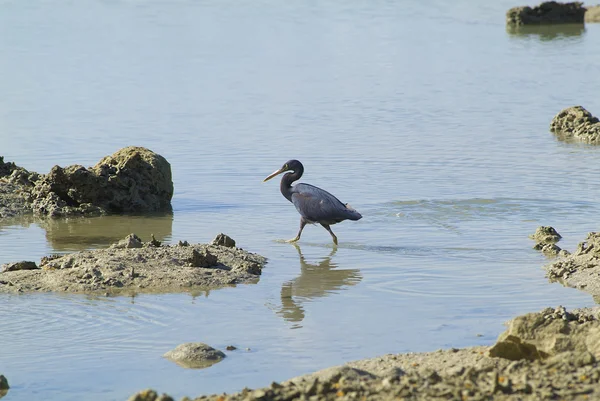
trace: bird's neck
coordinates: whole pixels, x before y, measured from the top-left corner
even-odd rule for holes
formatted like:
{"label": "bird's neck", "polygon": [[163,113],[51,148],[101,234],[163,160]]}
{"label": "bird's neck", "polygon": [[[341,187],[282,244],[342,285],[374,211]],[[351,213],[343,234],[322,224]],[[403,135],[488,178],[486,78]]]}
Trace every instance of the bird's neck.
{"label": "bird's neck", "polygon": [[303,172],[301,168],[297,171],[291,172],[286,173],[282,178],[280,184],[280,190],[283,195],[288,201],[292,202],[292,183],[297,180],[301,177]]}

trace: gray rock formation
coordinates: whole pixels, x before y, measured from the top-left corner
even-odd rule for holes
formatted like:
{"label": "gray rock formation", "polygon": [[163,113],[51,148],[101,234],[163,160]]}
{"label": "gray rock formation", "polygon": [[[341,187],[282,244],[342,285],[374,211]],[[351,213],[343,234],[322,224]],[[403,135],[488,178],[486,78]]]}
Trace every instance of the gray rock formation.
{"label": "gray rock formation", "polygon": [[583,24],[586,8],[579,2],[561,3],[552,1],[542,3],[538,6],[534,7],[525,6],[512,8],[506,13],[507,20],[507,24],[512,25],[530,25],[553,24]]}

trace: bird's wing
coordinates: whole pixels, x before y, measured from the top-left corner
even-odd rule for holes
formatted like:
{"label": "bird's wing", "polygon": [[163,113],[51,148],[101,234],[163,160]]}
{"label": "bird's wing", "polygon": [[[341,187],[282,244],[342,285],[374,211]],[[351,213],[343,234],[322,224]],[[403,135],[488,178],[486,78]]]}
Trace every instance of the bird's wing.
{"label": "bird's wing", "polygon": [[307,184],[296,184],[292,190],[292,202],[300,214],[306,219],[313,222],[324,222],[328,224],[332,224],[352,217],[348,214],[353,212],[334,196],[328,192],[317,187]]}

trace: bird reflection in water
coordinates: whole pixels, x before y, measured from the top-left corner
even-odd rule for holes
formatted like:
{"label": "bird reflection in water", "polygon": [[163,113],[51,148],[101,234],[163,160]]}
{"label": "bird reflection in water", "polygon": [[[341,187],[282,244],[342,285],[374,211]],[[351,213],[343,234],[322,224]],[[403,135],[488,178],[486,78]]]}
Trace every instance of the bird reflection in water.
{"label": "bird reflection in water", "polygon": [[293,244],[299,254],[300,266],[300,275],[292,280],[286,282],[282,285],[281,294],[282,307],[277,313],[287,321],[295,323],[292,328],[299,328],[303,326],[299,323],[304,319],[305,315],[303,304],[310,301],[315,298],[324,297],[343,289],[347,286],[357,285],[362,279],[359,269],[337,269],[338,265],[332,260],[337,251],[337,247],[333,247],[329,255],[316,264],[307,262],[300,248],[297,244]]}

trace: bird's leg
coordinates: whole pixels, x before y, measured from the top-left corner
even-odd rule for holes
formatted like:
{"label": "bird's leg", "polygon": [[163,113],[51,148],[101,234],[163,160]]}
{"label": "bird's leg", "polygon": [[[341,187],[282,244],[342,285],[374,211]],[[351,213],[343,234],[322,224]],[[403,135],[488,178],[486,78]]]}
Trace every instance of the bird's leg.
{"label": "bird's leg", "polygon": [[335,245],[338,245],[338,241],[336,236],[331,229],[329,225],[321,223],[322,227],[323,227],[329,232],[332,237],[333,241]]}
{"label": "bird's leg", "polygon": [[300,240],[301,234],[304,228],[307,223],[307,221],[302,217],[300,220],[300,227],[297,236],[294,238],[286,241],[286,242],[291,243],[292,243],[296,242]]}

